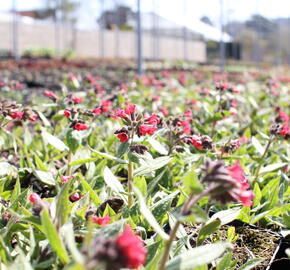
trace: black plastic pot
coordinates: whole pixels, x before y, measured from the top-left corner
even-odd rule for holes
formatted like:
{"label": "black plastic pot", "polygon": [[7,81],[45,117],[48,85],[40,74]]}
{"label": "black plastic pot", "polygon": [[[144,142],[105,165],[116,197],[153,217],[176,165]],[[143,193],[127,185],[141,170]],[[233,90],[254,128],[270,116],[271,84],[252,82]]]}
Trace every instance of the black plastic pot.
{"label": "black plastic pot", "polygon": [[280,242],[273,255],[268,267],[264,270],[289,270],[290,268],[290,258],[288,258],[288,257],[285,251],[286,251],[286,249],[290,248],[290,241],[284,238],[283,237],[280,241]]}

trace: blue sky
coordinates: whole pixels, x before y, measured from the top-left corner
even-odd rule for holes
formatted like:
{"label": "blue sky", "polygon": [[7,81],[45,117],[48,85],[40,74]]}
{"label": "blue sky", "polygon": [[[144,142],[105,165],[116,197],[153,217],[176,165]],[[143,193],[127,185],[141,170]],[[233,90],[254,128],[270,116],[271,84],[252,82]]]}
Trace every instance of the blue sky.
{"label": "blue sky", "polygon": [[[209,16],[217,26],[219,21],[219,14],[220,8],[219,6],[220,0],[142,0],[142,11],[151,11],[153,7],[153,2],[155,1],[157,9],[161,15],[172,18],[175,20],[183,20],[184,16],[195,19],[205,15]],[[269,17],[286,17],[290,16],[290,0],[224,0],[224,6],[225,20],[244,20],[257,11],[262,15]],[[95,19],[100,15],[100,0],[78,0],[81,2],[81,6],[79,10],[79,21],[82,26],[95,25]],[[44,1],[40,0],[16,0],[18,8],[19,10],[41,7]],[[132,6],[135,6],[136,0],[105,0],[105,5],[108,7],[112,6],[116,2],[126,3]],[[0,0],[0,11],[6,11],[11,9],[12,0]],[[183,2],[186,2],[186,13]]]}

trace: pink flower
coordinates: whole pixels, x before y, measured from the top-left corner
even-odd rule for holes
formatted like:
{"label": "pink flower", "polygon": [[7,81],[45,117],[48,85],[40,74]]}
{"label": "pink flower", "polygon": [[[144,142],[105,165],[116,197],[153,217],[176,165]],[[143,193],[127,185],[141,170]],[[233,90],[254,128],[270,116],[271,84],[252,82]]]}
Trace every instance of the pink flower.
{"label": "pink flower", "polygon": [[98,108],[95,108],[92,112],[97,116],[101,114],[102,112],[102,111],[101,107],[96,107]]}
{"label": "pink flower", "polygon": [[81,197],[81,195],[77,192],[70,195],[70,201],[74,202],[79,200]]}
{"label": "pink flower", "polygon": [[227,167],[227,168],[231,177],[236,180],[241,184],[242,184],[243,188],[246,189],[250,187],[250,186],[247,179],[246,179],[244,175],[244,171],[242,167],[240,166],[239,161],[236,161],[233,166]]}
{"label": "pink flower", "polygon": [[280,109],[279,112],[279,117],[282,121],[282,122],[286,123],[289,122],[289,118],[288,114],[284,112],[284,111]]}
{"label": "pink flower", "polygon": [[104,102],[103,100],[101,104],[102,112],[108,112],[110,110],[112,103],[110,100],[104,100]]}
{"label": "pink flower", "polygon": [[152,127],[145,125],[140,125],[138,130],[139,132],[142,136],[146,136],[146,134],[153,135],[154,133],[157,129],[156,127]]}
{"label": "pink flower", "polygon": [[29,200],[31,203],[35,203],[41,200],[40,196],[36,193],[33,193],[29,195]]}
{"label": "pink flower", "polygon": [[81,130],[87,130],[89,128],[86,124],[82,123],[75,123],[73,127],[73,129],[80,131]]}
{"label": "pink flower", "polygon": [[127,106],[125,110],[125,113],[129,115],[133,114],[135,112],[136,106],[137,105],[130,104],[128,105]]}
{"label": "pink flower", "polygon": [[182,126],[183,127],[183,131],[185,134],[189,134],[191,133],[191,129],[190,124],[188,120],[181,120],[183,121],[179,121],[177,124],[178,126]]}
{"label": "pink flower", "polygon": [[191,140],[191,144],[199,150],[201,150],[199,151],[203,150],[202,146],[202,142],[200,136],[197,135],[193,135]]}
{"label": "pink flower", "polygon": [[154,114],[152,115],[145,118],[146,117],[144,117],[146,121],[149,125],[155,125],[159,124],[160,120],[158,116]]}
{"label": "pink flower", "polygon": [[166,107],[162,107],[160,110],[161,112],[164,116],[168,116],[169,114],[169,113]]}
{"label": "pink flower", "polygon": [[93,216],[91,218],[93,222],[98,224],[102,226],[104,226],[108,225],[108,224],[111,220],[112,219],[108,216],[101,217]]}
{"label": "pink flower", "polygon": [[254,197],[254,195],[252,191],[251,190],[247,190],[250,186],[250,185],[247,178],[245,178],[243,169],[240,165],[238,161],[236,161],[235,164],[227,168],[231,177],[237,181],[241,186],[241,188],[239,194],[239,198],[241,202],[242,202],[244,206],[251,206],[252,204],[252,200]]}
{"label": "pink flower", "polygon": [[45,91],[44,90],[43,95],[50,98],[55,98],[53,99],[57,98],[55,94],[51,91]]}
{"label": "pink flower", "polygon": [[75,104],[81,103],[84,99],[85,98],[79,97],[73,97],[72,99]]}
{"label": "pink flower", "polygon": [[71,112],[68,110],[64,110],[64,115],[67,119],[68,118],[71,116]]}
{"label": "pink flower", "polygon": [[65,184],[66,183],[73,178],[73,175],[69,175],[71,176],[61,176],[61,180],[62,184]]}
{"label": "pink flower", "polygon": [[29,120],[34,121],[38,118],[38,115],[36,114],[31,115],[29,116]]}
{"label": "pink flower", "polygon": [[254,197],[254,194],[252,190],[245,190],[241,192],[239,198],[243,205],[246,206],[252,206],[253,202],[252,201]]}
{"label": "pink flower", "polygon": [[290,131],[289,127],[287,123],[285,123],[282,127],[281,131],[280,132],[281,135],[285,136],[289,134],[290,132]]}
{"label": "pink flower", "polygon": [[155,96],[152,98],[153,102],[158,102],[160,100],[159,96]]}
{"label": "pink flower", "polygon": [[126,227],[123,233],[117,238],[116,243],[120,250],[120,251],[124,257],[124,259],[126,263],[126,267],[130,268],[131,269],[137,268],[145,263],[146,259],[147,252],[145,248],[142,240],[132,232],[132,230],[130,226],[126,226]]}
{"label": "pink flower", "polygon": [[122,109],[117,108],[116,110],[115,108],[114,114],[115,112],[115,116],[122,118],[126,117],[126,114],[124,110]]}
{"label": "pink flower", "polygon": [[240,139],[240,143],[241,142],[245,144],[247,141],[247,137],[246,136],[242,136]]}
{"label": "pink flower", "polygon": [[24,112],[19,111],[16,111],[12,112],[8,115],[14,119],[20,119],[18,120],[22,119],[22,117],[24,113]]}
{"label": "pink flower", "polygon": [[129,138],[127,134],[123,132],[119,133],[117,135],[118,139],[119,137],[120,142],[128,142]]}
{"label": "pink flower", "polygon": [[184,115],[189,118],[193,117],[192,116],[192,111],[189,109],[185,111]]}

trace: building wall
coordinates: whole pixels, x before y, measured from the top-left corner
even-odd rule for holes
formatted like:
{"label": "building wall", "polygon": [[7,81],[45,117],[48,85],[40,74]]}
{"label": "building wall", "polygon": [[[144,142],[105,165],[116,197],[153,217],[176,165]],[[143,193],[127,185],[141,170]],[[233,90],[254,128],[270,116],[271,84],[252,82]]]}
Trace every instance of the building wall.
{"label": "building wall", "polygon": [[[49,48],[61,50],[73,49],[79,57],[92,57],[121,58],[132,59],[136,57],[136,36],[134,32],[115,31],[103,30],[105,31],[95,30],[75,30],[69,27],[64,27],[38,23],[30,24],[18,23],[18,50],[21,55],[26,49],[41,48]],[[150,33],[143,33],[143,55],[145,59],[157,59],[176,60],[185,59],[198,62],[206,62],[206,44],[201,41],[195,41],[187,40],[185,46],[183,40],[179,38],[163,37],[157,37],[156,41]],[[0,22],[0,50],[12,50],[12,22]]]}

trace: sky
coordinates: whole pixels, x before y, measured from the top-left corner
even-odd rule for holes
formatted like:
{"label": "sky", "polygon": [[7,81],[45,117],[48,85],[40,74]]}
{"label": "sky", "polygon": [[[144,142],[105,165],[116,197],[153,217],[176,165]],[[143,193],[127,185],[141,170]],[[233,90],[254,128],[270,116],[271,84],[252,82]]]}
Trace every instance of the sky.
{"label": "sky", "polygon": [[[205,15],[211,19],[217,27],[220,21],[220,3],[222,0],[147,0],[141,0],[142,4],[142,11],[147,12],[152,11],[154,6],[156,11],[162,16],[163,15],[176,21],[182,21],[185,17],[190,18],[197,19]],[[269,18],[282,17],[286,17],[290,16],[290,0],[223,0],[224,4],[224,18],[225,22],[229,20],[245,20],[253,14],[258,13]],[[95,25],[96,18],[100,15],[100,0],[79,0],[81,4],[78,12],[79,22],[82,27],[91,26]],[[42,7],[43,0],[15,0],[17,3],[17,9],[20,10],[38,8]],[[112,6],[117,2],[127,4],[136,7],[136,0],[104,0],[106,9]],[[0,11],[7,11],[11,9],[13,0],[0,0]]]}

